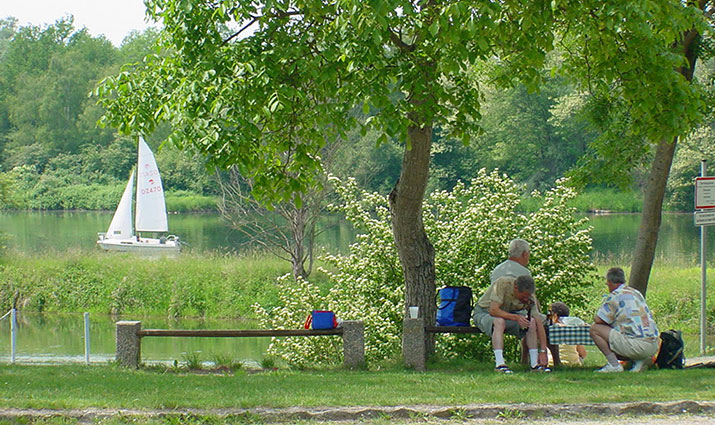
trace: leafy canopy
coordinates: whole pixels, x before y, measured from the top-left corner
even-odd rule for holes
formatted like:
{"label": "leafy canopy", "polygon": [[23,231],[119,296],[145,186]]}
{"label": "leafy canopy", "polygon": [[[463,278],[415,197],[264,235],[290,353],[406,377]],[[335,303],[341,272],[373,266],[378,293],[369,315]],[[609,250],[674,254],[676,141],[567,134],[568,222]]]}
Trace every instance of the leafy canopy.
{"label": "leafy canopy", "polygon": [[238,166],[242,174],[256,181],[254,194],[267,199],[292,198],[293,192],[306,190],[320,171],[319,150],[327,141],[345,137],[346,131],[357,124],[348,112],[356,108],[370,114],[364,129],[375,128],[380,142],[390,138],[406,141],[408,127],[440,126],[451,130],[445,136],[465,139],[478,128],[480,89],[470,72],[476,62],[498,56],[504,71],[497,77],[505,83],[519,78],[534,87],[546,52],[553,48],[553,28],[558,7],[550,1],[443,1],[415,2],[400,0],[374,1],[345,0],[328,2],[311,0],[258,2],[243,0],[204,1],[148,0],[149,14],[165,24],[160,54],[147,57],[144,63],[106,80],[96,91],[107,111],[105,121],[125,132],[152,132],[159,121],[169,121],[173,129],[172,140],[179,145],[205,153],[212,164],[223,167]]}

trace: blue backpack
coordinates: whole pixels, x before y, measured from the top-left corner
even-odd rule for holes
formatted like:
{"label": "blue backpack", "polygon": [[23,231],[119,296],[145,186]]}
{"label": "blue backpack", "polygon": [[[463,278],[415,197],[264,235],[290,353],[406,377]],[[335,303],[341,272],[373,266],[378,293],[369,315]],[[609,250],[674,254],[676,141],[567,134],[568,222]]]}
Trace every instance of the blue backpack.
{"label": "blue backpack", "polygon": [[440,303],[437,312],[437,326],[469,326],[472,309],[472,288],[465,286],[447,286],[439,290]]}

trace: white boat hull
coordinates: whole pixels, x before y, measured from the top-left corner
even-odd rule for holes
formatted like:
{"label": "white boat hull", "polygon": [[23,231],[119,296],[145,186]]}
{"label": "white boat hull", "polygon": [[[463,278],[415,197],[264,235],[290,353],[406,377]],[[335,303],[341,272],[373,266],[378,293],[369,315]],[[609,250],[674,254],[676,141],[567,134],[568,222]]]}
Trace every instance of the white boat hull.
{"label": "white boat hull", "polygon": [[[98,234],[97,244],[104,250],[111,251],[147,253],[178,253],[181,249],[179,238],[173,235],[163,236],[159,238],[140,238],[141,232],[150,232],[155,235],[168,233],[168,221],[163,188],[158,168],[153,154],[143,138],[139,136],[137,167],[131,174],[111,222],[107,232]],[[134,197],[134,180],[136,170],[137,181],[135,223],[132,223],[132,201]]]}
{"label": "white boat hull", "polygon": [[181,249],[181,244],[178,238],[164,238],[160,239],[150,238],[141,238],[138,242],[136,238],[116,239],[105,239],[101,236],[97,243],[102,249],[109,251],[130,252],[153,253],[178,253]]}

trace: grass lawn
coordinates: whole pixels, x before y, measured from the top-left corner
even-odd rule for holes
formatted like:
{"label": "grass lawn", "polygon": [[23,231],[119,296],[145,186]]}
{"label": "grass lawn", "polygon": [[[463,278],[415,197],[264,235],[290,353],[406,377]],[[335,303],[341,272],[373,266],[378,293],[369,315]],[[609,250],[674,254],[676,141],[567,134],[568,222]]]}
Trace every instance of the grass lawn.
{"label": "grass lawn", "polygon": [[491,364],[462,362],[431,363],[428,373],[419,373],[394,367],[368,371],[320,370],[249,373],[241,370],[235,374],[218,375],[164,372],[153,370],[125,370],[112,365],[85,366],[81,365],[46,366],[0,365],[0,407],[65,409],[98,408],[133,408],[137,409],[198,408],[202,409],[305,406],[392,406],[410,404],[459,405],[487,403],[588,403],[646,401],[674,401],[678,400],[711,401],[715,399],[715,369],[665,370],[651,370],[644,373],[595,374],[592,368],[559,370],[549,374],[535,374],[518,370],[513,376],[494,373]]}

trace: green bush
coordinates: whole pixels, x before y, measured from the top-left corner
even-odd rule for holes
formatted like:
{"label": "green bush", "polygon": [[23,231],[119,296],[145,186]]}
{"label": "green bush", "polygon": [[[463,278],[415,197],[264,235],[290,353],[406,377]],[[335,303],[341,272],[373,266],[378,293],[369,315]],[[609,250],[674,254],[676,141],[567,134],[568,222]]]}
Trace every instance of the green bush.
{"label": "green bush", "polygon": [[[526,215],[518,213],[516,209],[520,201],[516,184],[505,176],[481,170],[476,178],[467,185],[459,182],[452,192],[435,192],[426,199],[423,214],[426,230],[434,246],[437,285],[469,285],[478,298],[489,285],[489,272],[505,258],[510,239],[519,237],[530,241],[532,253],[530,268],[537,283],[537,295],[543,306],[556,300],[565,302],[577,310],[587,304],[585,289],[593,284],[594,268],[590,261],[591,239],[585,219],[576,219],[573,208],[567,204],[576,194],[561,181],[556,188],[542,195],[534,194],[542,206],[533,213]],[[334,267],[334,271],[326,273],[335,284],[326,296],[321,297],[316,286],[304,281],[292,283],[287,278],[281,283],[280,308],[269,311],[256,306],[257,314],[266,326],[278,328],[296,328],[309,310],[322,308],[334,310],[341,319],[365,321],[366,357],[370,361],[392,358],[400,351],[401,329],[404,308],[403,277],[393,240],[388,203],[384,196],[360,190],[353,179],[343,183],[333,178],[342,203],[337,209],[363,234],[358,235],[347,256],[335,255],[324,257],[325,261]],[[268,351],[293,365],[337,361],[340,357],[340,351],[327,340],[293,338],[273,341]],[[444,356],[474,356],[489,350],[489,340],[463,339],[448,335],[438,339],[437,351]]]}

